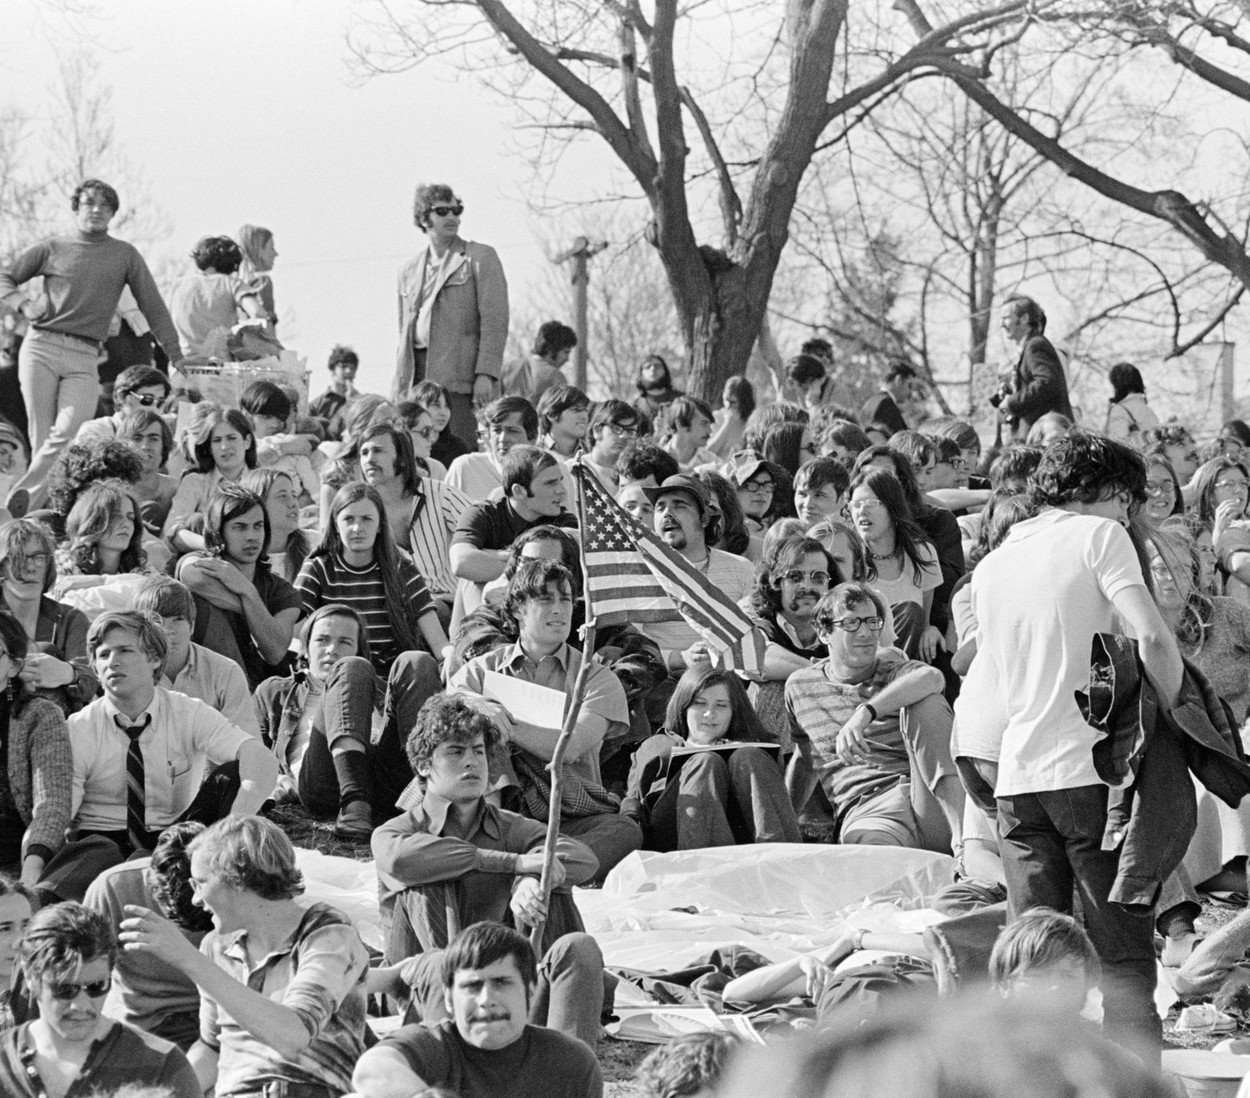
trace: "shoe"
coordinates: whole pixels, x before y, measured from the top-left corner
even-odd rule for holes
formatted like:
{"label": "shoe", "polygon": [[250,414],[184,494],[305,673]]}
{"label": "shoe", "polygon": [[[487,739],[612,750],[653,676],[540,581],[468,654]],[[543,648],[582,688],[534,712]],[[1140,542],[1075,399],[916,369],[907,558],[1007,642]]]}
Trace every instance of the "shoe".
{"label": "shoe", "polygon": [[1190,932],[1175,938],[1171,937],[1165,937],[1160,959],[1161,964],[1166,968],[1178,968],[1186,962],[1201,939],[1196,933]]}
{"label": "shoe", "polygon": [[11,493],[6,503],[6,508],[13,519],[23,518],[28,512],[30,505],[30,494],[26,489],[18,488]]}
{"label": "shoe", "polygon": [[332,831],[336,837],[348,839],[369,839],[374,829],[370,807],[366,802],[357,800],[349,803],[341,809]]}
{"label": "shoe", "polygon": [[1237,1023],[1231,1016],[1220,1011],[1210,1004],[1199,1004],[1183,1008],[1176,1025],[1176,1031],[1191,1034],[1231,1033],[1237,1029]]}

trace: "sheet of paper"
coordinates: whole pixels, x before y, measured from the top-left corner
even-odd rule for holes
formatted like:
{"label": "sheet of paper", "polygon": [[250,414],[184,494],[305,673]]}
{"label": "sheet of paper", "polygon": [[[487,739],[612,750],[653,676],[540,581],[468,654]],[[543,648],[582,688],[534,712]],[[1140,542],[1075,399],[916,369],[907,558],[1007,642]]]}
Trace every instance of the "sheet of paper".
{"label": "sheet of paper", "polygon": [[725,752],[732,752],[744,747],[755,747],[777,756],[780,751],[780,745],[776,743],[753,741],[748,742],[723,740],[710,744],[687,744],[683,746],[674,747],[670,757],[683,757],[710,751]]}
{"label": "sheet of paper", "polygon": [[487,670],[484,674],[482,694],[501,703],[512,716],[534,725],[558,731],[562,726],[565,709],[566,695],[562,692]]}

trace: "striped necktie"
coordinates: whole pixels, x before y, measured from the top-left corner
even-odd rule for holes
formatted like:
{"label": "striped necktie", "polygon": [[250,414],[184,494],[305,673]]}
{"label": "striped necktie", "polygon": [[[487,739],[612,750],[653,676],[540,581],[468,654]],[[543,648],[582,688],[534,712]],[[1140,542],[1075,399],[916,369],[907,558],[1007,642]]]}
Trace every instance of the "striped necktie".
{"label": "striped necktie", "polygon": [[141,735],[151,723],[151,714],[147,713],[142,722],[134,725],[126,725],[120,715],[113,717],[117,727],[130,738],[127,753],[127,835],[132,850],[148,850],[149,844],[146,822],[145,795],[145,769],[139,741]]}

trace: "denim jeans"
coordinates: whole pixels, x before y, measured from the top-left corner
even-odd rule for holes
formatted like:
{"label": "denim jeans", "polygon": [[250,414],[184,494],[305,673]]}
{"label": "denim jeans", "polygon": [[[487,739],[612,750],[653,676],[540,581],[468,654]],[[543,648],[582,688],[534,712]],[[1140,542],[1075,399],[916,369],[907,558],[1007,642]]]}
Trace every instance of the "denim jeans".
{"label": "denim jeans", "polygon": [[1106,819],[1108,788],[1102,784],[997,797],[1000,846],[1011,918],[1037,906],[1072,913],[1074,886],[1080,896],[1087,931],[1102,963],[1103,1027],[1108,1037],[1138,1054],[1147,1063],[1158,1067],[1160,1060],[1161,1025],[1153,1000],[1156,977],[1152,912],[1133,909],[1108,900],[1118,867],[1118,852],[1102,850],[1102,837]]}

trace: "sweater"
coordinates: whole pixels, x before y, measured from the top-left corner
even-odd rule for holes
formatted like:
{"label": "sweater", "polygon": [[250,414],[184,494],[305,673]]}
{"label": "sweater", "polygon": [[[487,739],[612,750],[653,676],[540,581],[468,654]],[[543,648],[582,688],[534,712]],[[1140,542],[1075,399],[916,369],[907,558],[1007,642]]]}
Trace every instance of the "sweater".
{"label": "sweater", "polygon": [[22,854],[37,854],[48,860],[61,846],[71,819],[73,768],[70,742],[65,719],[58,707],[46,699],[33,697],[8,715],[7,742],[7,778],[11,795],[21,818],[28,830]]}
{"label": "sweater", "polygon": [[33,327],[89,339],[102,344],[108,338],[110,325],[124,287],[129,287],[147,322],[172,363],[181,361],[183,354],[172,319],[148,266],[136,248],[107,234],[76,233],[73,237],[50,238],[22,252],[7,269],[0,269],[0,301],[17,310],[26,298],[17,287],[40,275],[45,280],[41,314],[33,320]]}

